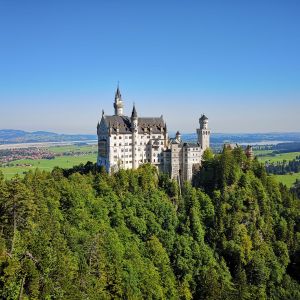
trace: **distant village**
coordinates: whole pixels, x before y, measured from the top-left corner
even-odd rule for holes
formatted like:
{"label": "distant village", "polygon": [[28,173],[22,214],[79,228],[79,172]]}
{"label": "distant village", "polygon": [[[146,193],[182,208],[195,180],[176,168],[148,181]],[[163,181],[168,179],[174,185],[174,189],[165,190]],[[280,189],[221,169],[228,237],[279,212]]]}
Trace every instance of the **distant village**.
{"label": "distant village", "polygon": [[51,152],[47,149],[37,148],[21,148],[19,149],[12,149],[0,150],[0,163],[2,164],[6,164],[16,160],[25,159],[31,159],[35,160],[40,159],[53,159],[55,158],[55,154]]}
{"label": "distant village", "polygon": [[[42,148],[36,147],[30,147],[28,148],[20,148],[6,149],[0,150],[0,166],[2,167],[11,166],[14,161],[25,160],[32,160],[49,159],[47,160],[55,159],[55,157],[68,156],[81,156],[85,155],[89,153],[73,151],[57,152],[52,151],[47,148],[41,147]],[[19,162],[12,165],[19,166],[24,166],[28,167],[32,166],[29,162]]]}

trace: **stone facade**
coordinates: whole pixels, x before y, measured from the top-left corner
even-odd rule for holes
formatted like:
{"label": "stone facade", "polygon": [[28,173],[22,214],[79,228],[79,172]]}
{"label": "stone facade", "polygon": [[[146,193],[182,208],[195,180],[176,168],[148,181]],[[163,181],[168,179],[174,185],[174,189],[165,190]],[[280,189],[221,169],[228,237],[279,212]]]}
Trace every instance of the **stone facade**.
{"label": "stone facade", "polygon": [[200,126],[197,130],[198,138],[198,143],[184,143],[181,139],[181,134],[177,132],[175,138],[169,138],[166,124],[162,116],[158,117],[139,117],[134,104],[131,117],[123,116],[123,102],[119,87],[115,94],[114,108],[115,112],[112,116],[105,115],[103,110],[101,120],[97,125],[98,145],[98,155],[97,164],[106,168],[107,172],[114,172],[121,168],[128,169],[136,169],[140,165],[146,163],[150,163],[158,168],[161,172],[168,173],[172,178],[184,181],[190,181],[195,170],[200,167],[203,153],[209,146],[210,140],[210,131],[208,128],[208,118],[203,114],[199,120]]}

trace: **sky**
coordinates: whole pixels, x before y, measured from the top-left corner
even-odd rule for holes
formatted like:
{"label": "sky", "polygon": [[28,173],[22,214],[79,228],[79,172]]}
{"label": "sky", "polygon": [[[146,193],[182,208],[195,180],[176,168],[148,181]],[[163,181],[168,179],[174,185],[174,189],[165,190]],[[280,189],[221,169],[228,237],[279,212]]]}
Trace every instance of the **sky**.
{"label": "sky", "polygon": [[153,0],[149,1],[119,0],[53,0],[49,1],[31,0],[0,0],[0,129],[45,130],[63,133],[94,133],[103,108],[106,114],[113,114],[114,94],[119,81],[126,114],[130,115],[134,102],[139,116],[158,116],[163,115],[170,131],[180,130],[185,133],[194,132],[199,125],[199,118],[203,112],[208,116],[210,129],[214,132],[240,133],[245,132],[277,132],[300,131],[300,0],[193,0]]}

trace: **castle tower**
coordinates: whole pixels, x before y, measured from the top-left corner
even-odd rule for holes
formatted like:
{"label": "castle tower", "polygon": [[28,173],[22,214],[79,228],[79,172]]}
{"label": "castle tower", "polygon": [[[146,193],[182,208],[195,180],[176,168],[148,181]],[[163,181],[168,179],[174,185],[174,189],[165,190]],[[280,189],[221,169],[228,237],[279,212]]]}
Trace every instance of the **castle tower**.
{"label": "castle tower", "polygon": [[139,164],[138,163],[139,161],[137,148],[138,132],[138,119],[137,112],[134,104],[133,107],[131,118],[132,139],[132,169],[136,169],[137,168]]}
{"label": "castle tower", "polygon": [[208,128],[208,119],[204,114],[199,118],[200,129],[197,129],[198,141],[198,142],[201,146],[202,150],[205,151],[208,147],[209,149],[210,141],[210,131]]}
{"label": "castle tower", "polygon": [[124,115],[123,114],[123,103],[121,94],[119,88],[119,87],[118,85],[115,95],[115,101],[114,103],[115,115],[120,116]]}
{"label": "castle tower", "polygon": [[176,139],[180,144],[181,140],[181,135],[179,131],[177,131],[176,134]]}

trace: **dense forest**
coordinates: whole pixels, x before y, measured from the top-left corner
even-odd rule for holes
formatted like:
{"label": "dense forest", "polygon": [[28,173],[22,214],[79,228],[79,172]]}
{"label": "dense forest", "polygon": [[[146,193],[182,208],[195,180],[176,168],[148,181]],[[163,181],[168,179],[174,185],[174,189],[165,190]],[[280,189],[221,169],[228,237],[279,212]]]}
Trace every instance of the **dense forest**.
{"label": "dense forest", "polygon": [[51,173],[38,171],[27,173],[24,178],[15,177],[7,182],[0,174],[0,292],[3,299],[300,299],[300,211],[299,200],[296,195],[267,175],[265,167],[256,160],[248,160],[241,148],[230,150],[225,148],[222,154],[214,156],[207,150],[203,166],[191,184],[186,183],[181,187],[165,175],[159,174],[153,166],[145,165],[136,170],[122,170],[110,176],[92,164],[65,170],[56,167]]}
{"label": "dense forest", "polygon": [[280,143],[276,145],[273,145],[272,149],[273,148],[275,150],[274,153],[283,153],[296,152],[300,151],[300,143],[299,141],[295,142]]}
{"label": "dense forest", "polygon": [[298,179],[297,178],[294,184],[291,189],[292,192],[297,195],[297,196],[300,200],[300,180]]}

